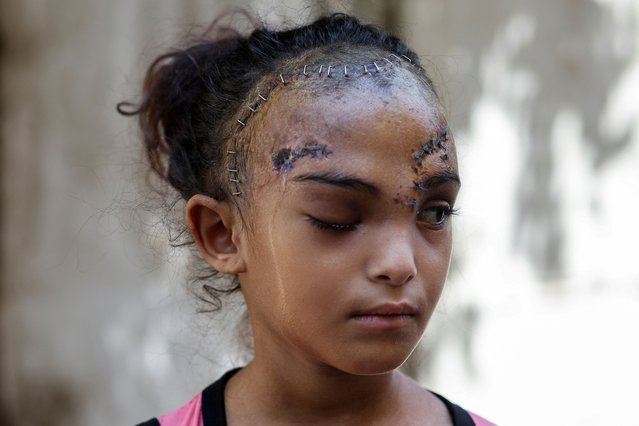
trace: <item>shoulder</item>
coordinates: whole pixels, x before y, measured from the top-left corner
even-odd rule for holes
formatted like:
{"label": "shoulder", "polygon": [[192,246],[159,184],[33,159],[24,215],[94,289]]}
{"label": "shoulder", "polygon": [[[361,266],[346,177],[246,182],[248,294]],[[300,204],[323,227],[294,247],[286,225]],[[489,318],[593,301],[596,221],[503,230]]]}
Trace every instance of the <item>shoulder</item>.
{"label": "shoulder", "polygon": [[186,404],[175,411],[158,417],[159,423],[162,426],[203,426],[202,415],[202,395],[201,393],[197,395]]}
{"label": "shoulder", "polygon": [[224,389],[228,380],[240,369],[234,369],[229,371],[199,394],[192,398],[189,402],[172,412],[158,417],[137,425],[138,426],[207,426],[226,425],[226,416],[224,404]]}
{"label": "shoulder", "polygon": [[495,424],[474,413],[470,412],[468,412],[468,413],[474,422],[475,426],[496,426]]}
{"label": "shoulder", "polygon": [[202,415],[202,394],[200,393],[189,401],[189,402],[172,412],[158,417],[137,425],[138,426],[203,426]]}
{"label": "shoulder", "polygon": [[431,393],[441,400],[446,407],[453,422],[453,426],[495,426],[495,424],[474,413],[467,410],[456,404],[451,402],[446,398],[436,393],[431,391]]}
{"label": "shoulder", "polygon": [[445,397],[424,387],[408,376],[402,375],[403,380],[406,385],[404,388],[409,392],[404,395],[404,400],[412,400],[412,404],[409,408],[411,412],[416,413],[417,417],[423,416],[427,416],[430,421],[439,424],[451,424],[454,426],[494,426],[494,424],[452,402]]}

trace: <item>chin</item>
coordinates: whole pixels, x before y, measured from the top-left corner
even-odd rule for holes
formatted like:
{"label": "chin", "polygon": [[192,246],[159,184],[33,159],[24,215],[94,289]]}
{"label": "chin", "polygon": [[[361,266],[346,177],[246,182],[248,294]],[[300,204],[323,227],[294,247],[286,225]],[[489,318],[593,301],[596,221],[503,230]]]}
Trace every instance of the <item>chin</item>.
{"label": "chin", "polygon": [[364,357],[353,357],[349,363],[340,368],[344,372],[355,375],[379,375],[388,373],[399,368],[408,358],[414,348],[409,350],[397,351],[379,351]]}

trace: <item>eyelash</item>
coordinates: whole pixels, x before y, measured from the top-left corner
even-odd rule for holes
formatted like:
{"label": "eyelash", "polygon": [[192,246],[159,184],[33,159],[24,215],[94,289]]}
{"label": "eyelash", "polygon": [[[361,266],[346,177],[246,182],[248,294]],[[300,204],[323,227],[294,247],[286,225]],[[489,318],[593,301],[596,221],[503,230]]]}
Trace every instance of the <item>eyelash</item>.
{"label": "eyelash", "polygon": [[[354,223],[343,224],[339,223],[333,223],[324,221],[309,215],[306,219],[313,225],[323,230],[341,233],[351,232],[355,230],[360,223],[359,221]],[[438,207],[432,207],[418,211],[418,215],[422,212],[437,209],[439,213],[443,213],[443,217],[438,223],[427,223],[431,226],[443,226],[453,216],[458,215],[458,209],[453,209],[447,206],[442,206]]]}
{"label": "eyelash", "polygon": [[357,226],[360,222],[359,221],[354,223],[348,224],[342,224],[326,222],[316,218],[312,216],[307,216],[307,220],[313,225],[319,228],[319,229],[342,233],[347,232],[351,232],[355,230]]}
{"label": "eyelash", "polygon": [[454,209],[448,206],[437,206],[419,210],[418,209],[417,215],[419,216],[422,212],[435,210],[439,213],[444,214],[441,220],[435,223],[429,222],[424,222],[431,226],[442,226],[446,224],[450,218],[450,217],[454,216],[458,214],[458,209]]}

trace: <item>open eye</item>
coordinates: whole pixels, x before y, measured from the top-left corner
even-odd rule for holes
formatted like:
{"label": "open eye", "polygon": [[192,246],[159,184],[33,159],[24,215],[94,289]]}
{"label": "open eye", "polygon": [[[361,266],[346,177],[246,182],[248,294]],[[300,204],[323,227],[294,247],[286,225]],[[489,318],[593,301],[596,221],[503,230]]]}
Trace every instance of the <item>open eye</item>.
{"label": "open eye", "polygon": [[451,216],[457,213],[457,211],[452,209],[449,205],[442,205],[440,206],[434,206],[426,208],[420,209],[417,214],[418,220],[419,222],[423,222],[429,225],[434,226],[441,226],[447,223],[447,222]]}
{"label": "open eye", "polygon": [[347,232],[354,231],[359,223],[359,221],[352,223],[336,223],[324,221],[319,219],[312,216],[307,216],[306,219],[313,225],[321,229],[336,232]]}

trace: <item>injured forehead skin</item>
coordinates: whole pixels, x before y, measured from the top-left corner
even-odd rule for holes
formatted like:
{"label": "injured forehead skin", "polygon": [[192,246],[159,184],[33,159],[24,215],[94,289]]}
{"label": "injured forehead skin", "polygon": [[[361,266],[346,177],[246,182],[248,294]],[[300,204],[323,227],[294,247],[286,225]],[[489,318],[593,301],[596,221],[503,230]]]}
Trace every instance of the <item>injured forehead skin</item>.
{"label": "injured forehead skin", "polygon": [[[426,92],[421,83],[412,78],[405,78],[381,88],[372,83],[352,88],[345,88],[319,96],[299,90],[283,90],[271,95],[268,107],[260,119],[262,125],[256,135],[262,147],[255,147],[257,155],[254,171],[257,185],[280,181],[286,186],[286,180],[291,173],[304,173],[317,168],[366,176],[372,174],[380,180],[395,184],[393,192],[407,204],[416,204],[417,192],[426,190],[429,177],[443,173],[456,176],[456,158],[453,141],[435,95]],[[371,158],[382,159],[376,162],[366,161]],[[372,167],[379,170],[367,170]]]}
{"label": "injured forehead skin", "polygon": [[325,144],[319,144],[312,142],[307,142],[307,143],[290,148],[282,148],[277,153],[273,154],[272,158],[273,166],[272,170],[280,174],[285,174],[290,171],[297,160],[307,157],[314,158],[326,158],[332,153]]}
{"label": "injured forehead skin", "polygon": [[449,152],[452,138],[447,124],[442,130],[435,132],[425,139],[422,145],[414,153],[414,165],[412,169],[415,174],[415,179],[414,184],[415,188],[423,191],[428,189],[427,181],[429,177],[421,177],[423,171],[426,167],[425,161],[433,158],[447,166],[456,161],[456,155],[453,144]]}
{"label": "injured forehead skin", "polygon": [[[459,186],[460,180],[456,171],[456,165],[457,161],[455,149],[451,134],[448,125],[442,120],[438,130],[423,138],[423,141],[420,146],[413,150],[412,155],[413,164],[411,168],[414,178],[407,192],[402,185],[402,191],[397,193],[393,200],[398,204],[409,206],[417,206],[420,196],[420,192],[429,191],[433,186],[437,186],[448,182],[456,182]],[[440,173],[436,175],[432,175],[429,171],[433,162],[440,164],[442,169]]]}

